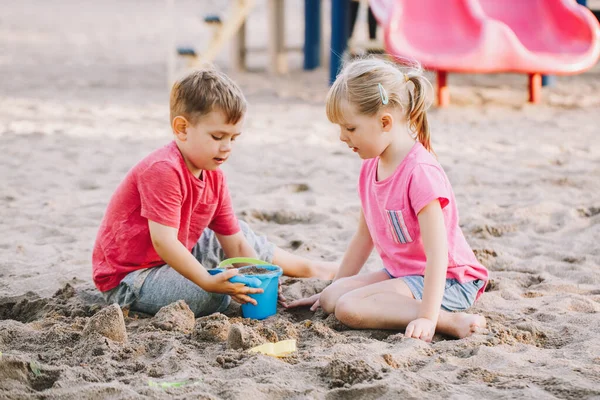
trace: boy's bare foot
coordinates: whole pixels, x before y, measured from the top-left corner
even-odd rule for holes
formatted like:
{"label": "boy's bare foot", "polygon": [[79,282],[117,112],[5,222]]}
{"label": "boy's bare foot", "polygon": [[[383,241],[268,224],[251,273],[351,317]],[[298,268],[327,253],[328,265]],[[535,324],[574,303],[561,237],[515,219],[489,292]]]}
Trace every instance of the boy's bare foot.
{"label": "boy's bare foot", "polygon": [[316,277],[320,279],[329,280],[333,279],[338,270],[338,266],[336,263],[317,260],[313,260],[291,253],[276,246],[273,256],[272,262],[277,265],[281,266],[284,275],[293,277],[306,278]]}
{"label": "boy's bare foot", "polygon": [[332,280],[335,276],[339,267],[337,263],[332,262],[318,261],[311,261],[311,275],[314,277],[325,280]]}
{"label": "boy's bare foot", "polygon": [[451,313],[452,322],[452,326],[447,333],[460,339],[465,338],[479,332],[484,330],[486,326],[486,320],[484,316],[478,314],[458,313]]}

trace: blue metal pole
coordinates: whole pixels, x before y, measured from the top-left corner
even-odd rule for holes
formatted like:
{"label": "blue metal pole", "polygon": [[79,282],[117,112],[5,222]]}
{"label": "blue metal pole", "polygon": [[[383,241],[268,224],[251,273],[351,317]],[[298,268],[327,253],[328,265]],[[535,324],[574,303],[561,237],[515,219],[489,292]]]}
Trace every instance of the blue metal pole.
{"label": "blue metal pole", "polygon": [[550,86],[550,87],[554,85],[556,81],[556,76],[550,75],[542,75],[542,86]]}
{"label": "blue metal pole", "polygon": [[330,63],[330,69],[329,84],[331,85],[334,81],[340,69],[343,55],[346,49],[349,32],[348,10],[349,6],[349,0],[332,0],[331,25],[331,40]]}
{"label": "blue metal pole", "polygon": [[321,0],[305,0],[305,30],[304,53],[304,70],[311,70],[317,68],[320,64],[321,19]]}

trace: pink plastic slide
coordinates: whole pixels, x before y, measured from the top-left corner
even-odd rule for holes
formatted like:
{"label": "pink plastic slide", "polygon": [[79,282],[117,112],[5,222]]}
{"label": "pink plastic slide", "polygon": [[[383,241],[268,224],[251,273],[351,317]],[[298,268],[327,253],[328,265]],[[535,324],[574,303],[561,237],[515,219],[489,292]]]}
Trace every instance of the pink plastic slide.
{"label": "pink plastic slide", "polygon": [[370,5],[379,23],[384,28],[386,52],[399,59],[417,59],[424,67],[438,72],[438,105],[443,106],[449,104],[449,94],[447,86],[447,72],[487,73],[498,72],[528,73],[530,89],[530,101],[536,103],[540,100],[541,84],[541,74],[563,75],[580,73],[592,67],[598,60],[600,53],[600,26],[591,11],[571,0],[370,0]]}

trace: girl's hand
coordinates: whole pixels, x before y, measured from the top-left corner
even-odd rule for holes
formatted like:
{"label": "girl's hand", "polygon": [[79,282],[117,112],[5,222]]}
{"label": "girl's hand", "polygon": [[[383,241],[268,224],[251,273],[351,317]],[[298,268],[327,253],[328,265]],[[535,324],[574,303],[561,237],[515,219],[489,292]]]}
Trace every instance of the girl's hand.
{"label": "girl's hand", "polygon": [[432,321],[426,318],[419,318],[412,321],[407,325],[405,332],[405,337],[412,338],[420,339],[426,342],[431,342],[433,336],[435,332],[436,324]]}
{"label": "girl's hand", "polygon": [[310,306],[310,310],[314,312],[315,311],[316,311],[319,306],[320,293],[319,293],[310,297],[297,300],[290,303],[285,307],[287,308],[291,308],[305,306]]}

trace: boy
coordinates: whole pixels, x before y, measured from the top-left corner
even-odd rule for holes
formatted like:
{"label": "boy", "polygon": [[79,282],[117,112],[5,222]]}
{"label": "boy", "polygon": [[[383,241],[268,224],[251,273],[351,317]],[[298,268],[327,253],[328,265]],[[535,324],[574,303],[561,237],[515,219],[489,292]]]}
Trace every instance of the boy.
{"label": "boy", "polygon": [[174,84],[170,99],[170,118],[174,141],[150,154],[133,167],[113,194],[97,235],[93,253],[93,280],[107,301],[153,315],[162,307],[180,299],[184,299],[197,317],[223,311],[228,307],[231,298],[240,303],[257,302],[247,295],[263,292],[228,280],[238,272],[234,269],[212,276],[206,268],[214,268],[225,256],[260,258],[281,266],[285,274],[300,277],[315,276],[331,280],[337,267],[331,263],[315,263],[286,252],[254,234],[245,224],[240,224],[235,216],[225,179],[219,168],[231,154],[233,142],[241,134],[246,110],[246,101],[239,87],[225,75],[213,70],[198,70]]}

